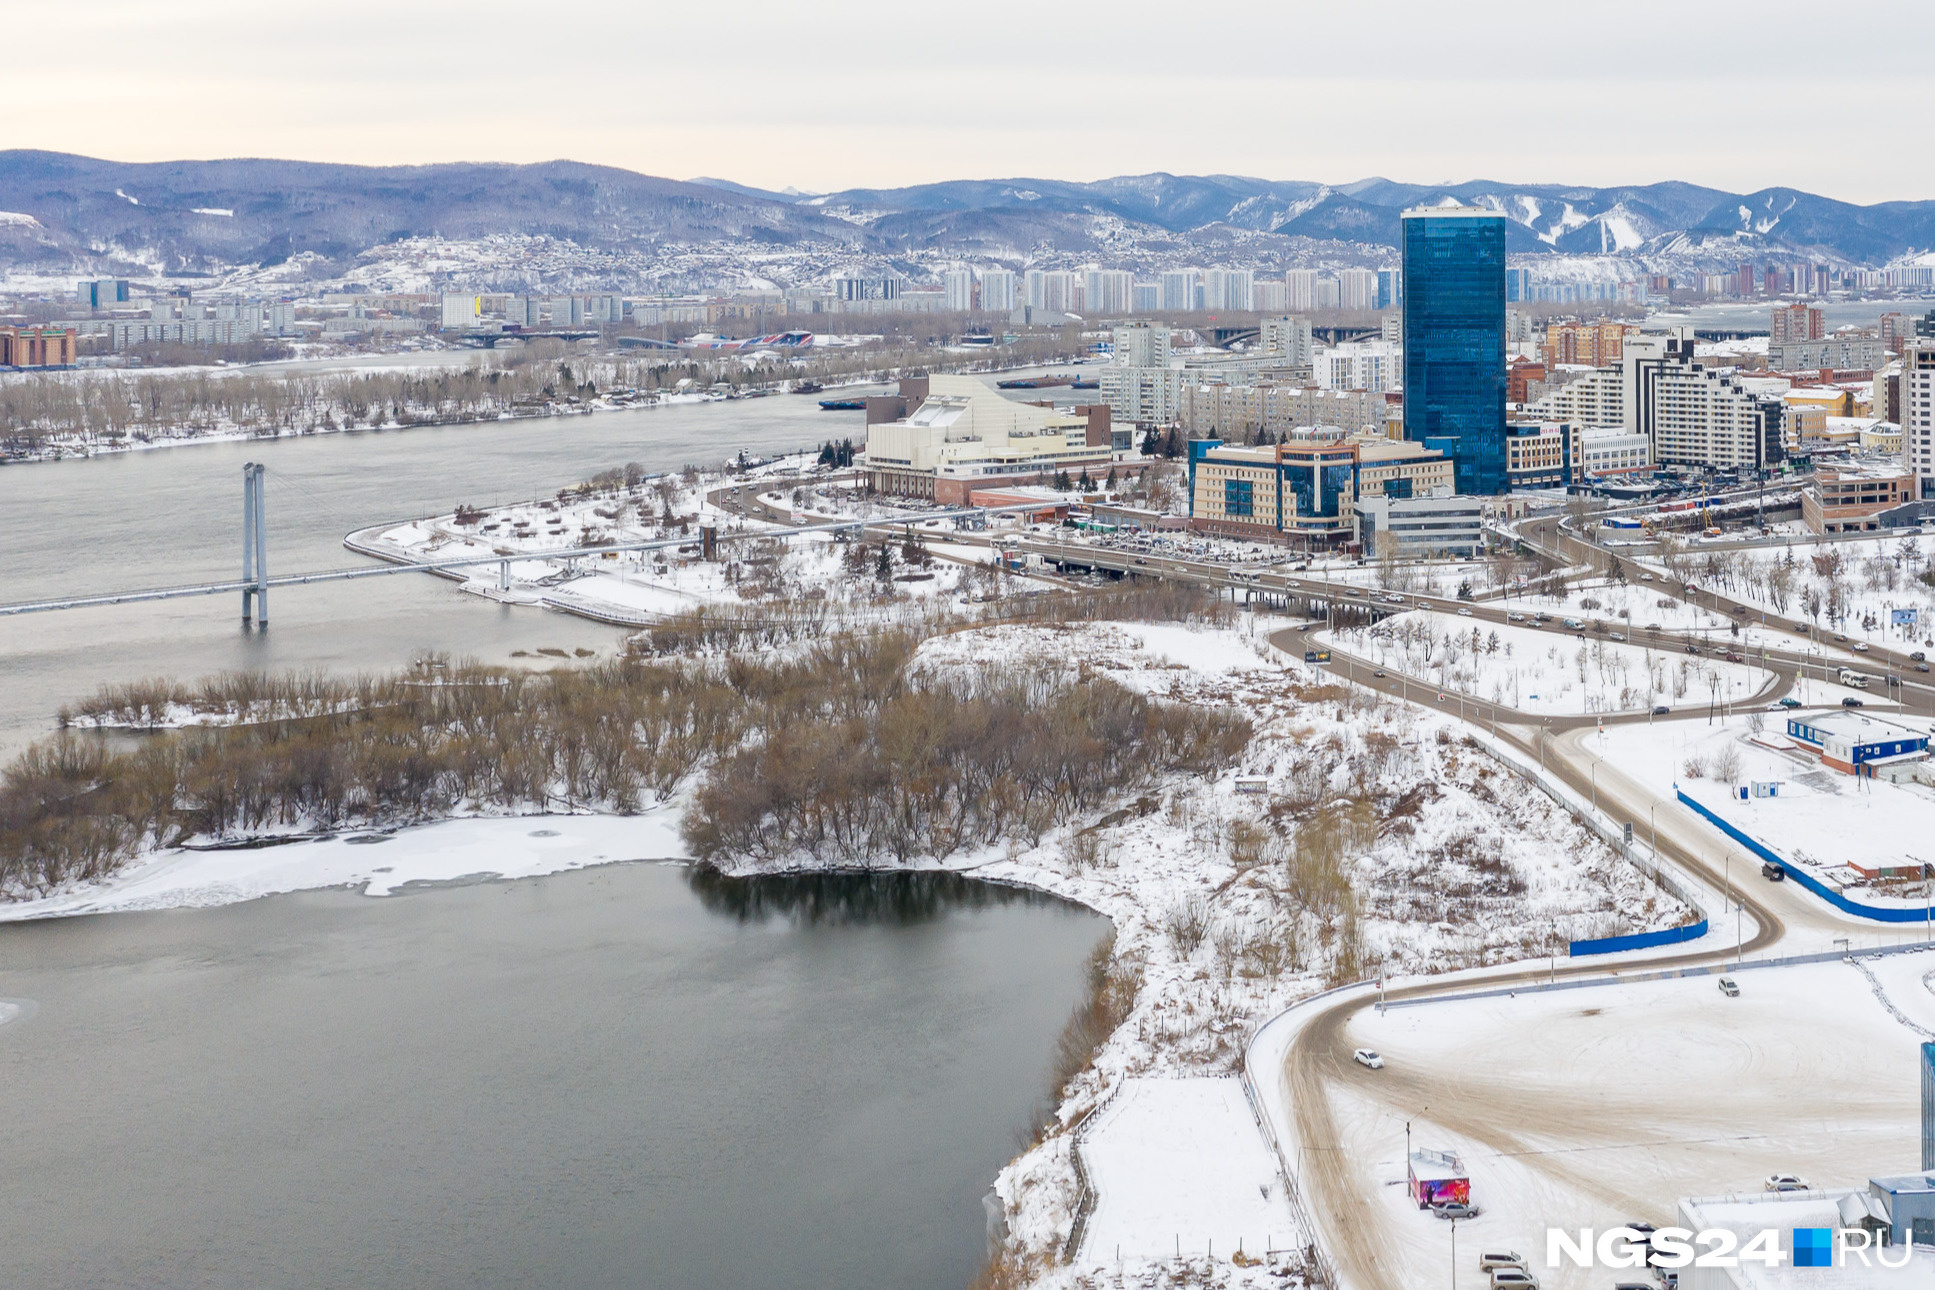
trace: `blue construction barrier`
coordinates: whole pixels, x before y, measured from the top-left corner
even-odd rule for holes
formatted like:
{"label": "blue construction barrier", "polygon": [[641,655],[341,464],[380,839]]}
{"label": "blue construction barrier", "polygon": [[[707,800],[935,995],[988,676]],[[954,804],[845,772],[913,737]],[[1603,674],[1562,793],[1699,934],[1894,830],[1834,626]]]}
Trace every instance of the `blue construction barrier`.
{"label": "blue construction barrier", "polygon": [[1877,907],[1856,902],[1831,889],[1797,866],[1793,865],[1677,788],[1678,799],[1762,860],[1779,866],[1790,880],[1797,882],[1836,908],[1861,918],[1888,923],[1923,923],[1929,917],[1926,909],[1910,907]]}
{"label": "blue construction barrier", "polygon": [[1603,954],[1675,944],[1699,939],[1709,931],[1708,921],[1704,918],[1694,923],[1658,931],[1569,942],[1569,956],[1574,957]]}

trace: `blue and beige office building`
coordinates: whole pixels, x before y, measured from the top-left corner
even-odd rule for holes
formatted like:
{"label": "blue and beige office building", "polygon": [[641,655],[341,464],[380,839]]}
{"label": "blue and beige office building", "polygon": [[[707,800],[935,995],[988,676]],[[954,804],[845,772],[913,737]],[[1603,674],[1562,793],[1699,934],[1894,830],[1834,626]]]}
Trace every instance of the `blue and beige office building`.
{"label": "blue and beige office building", "polygon": [[1192,529],[1225,536],[1323,547],[1349,541],[1356,535],[1355,501],[1364,496],[1403,498],[1449,495],[1453,487],[1453,463],[1442,453],[1420,444],[1376,436],[1335,433],[1296,438],[1280,445],[1233,446],[1215,438],[1191,440],[1188,455]]}

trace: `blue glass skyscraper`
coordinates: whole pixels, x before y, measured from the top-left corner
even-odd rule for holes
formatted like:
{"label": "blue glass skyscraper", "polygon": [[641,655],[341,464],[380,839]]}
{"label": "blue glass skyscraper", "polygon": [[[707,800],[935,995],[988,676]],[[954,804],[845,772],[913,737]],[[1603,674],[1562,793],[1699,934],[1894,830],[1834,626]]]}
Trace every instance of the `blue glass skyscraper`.
{"label": "blue glass skyscraper", "polygon": [[1412,209],[1402,217],[1403,293],[1403,406],[1406,438],[1442,451],[1453,459],[1458,493],[1491,496],[1506,492],[1505,251],[1504,216],[1477,208],[1449,206]]}

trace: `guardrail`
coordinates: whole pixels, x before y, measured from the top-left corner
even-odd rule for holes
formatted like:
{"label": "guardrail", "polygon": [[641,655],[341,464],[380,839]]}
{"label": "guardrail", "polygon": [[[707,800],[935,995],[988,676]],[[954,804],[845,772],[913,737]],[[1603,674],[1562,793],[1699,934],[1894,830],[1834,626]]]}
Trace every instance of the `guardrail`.
{"label": "guardrail", "polygon": [[1684,790],[1676,788],[1678,800],[1764,861],[1780,867],[1787,876],[1834,907],[1855,916],[1877,922],[1894,923],[1928,922],[1930,918],[1929,908],[1873,906],[1854,901],[1827,886],[1688,795]]}

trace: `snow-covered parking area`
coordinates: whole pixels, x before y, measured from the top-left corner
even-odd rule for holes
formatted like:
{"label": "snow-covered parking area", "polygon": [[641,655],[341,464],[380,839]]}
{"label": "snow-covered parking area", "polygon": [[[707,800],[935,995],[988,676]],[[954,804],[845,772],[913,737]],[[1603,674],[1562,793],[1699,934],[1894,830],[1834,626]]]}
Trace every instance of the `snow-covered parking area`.
{"label": "snow-covered parking area", "polygon": [[[1837,963],[1742,971],[1737,998],[1725,996],[1711,976],[1361,1011],[1341,1042],[1380,1050],[1386,1068],[1364,1071],[1342,1054],[1332,1094],[1340,1151],[1360,1195],[1364,1242],[1382,1252],[1394,1286],[1442,1285],[1451,1269],[1450,1226],[1408,1203],[1403,1186],[1407,1120],[1413,1147],[1456,1151],[1466,1167],[1479,1217],[1459,1225],[1457,1275],[1462,1284],[1483,1285],[1477,1254],[1500,1247],[1526,1255],[1546,1290],[1605,1290],[1614,1273],[1545,1266],[1547,1227],[1606,1227],[1636,1220],[1669,1225],[1680,1197],[1759,1191],[1765,1176],[1795,1172],[1818,1186],[1864,1186],[1870,1177],[1913,1172],[1919,1163],[1919,1092],[1915,1046],[1926,1036],[1885,1009],[1861,968]],[[1918,1026],[1935,1028],[1935,998],[1926,984],[1935,956],[1923,953],[1875,961],[1894,1006]]]}

